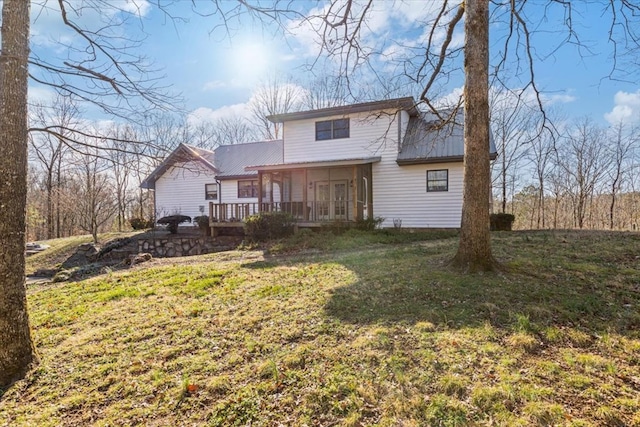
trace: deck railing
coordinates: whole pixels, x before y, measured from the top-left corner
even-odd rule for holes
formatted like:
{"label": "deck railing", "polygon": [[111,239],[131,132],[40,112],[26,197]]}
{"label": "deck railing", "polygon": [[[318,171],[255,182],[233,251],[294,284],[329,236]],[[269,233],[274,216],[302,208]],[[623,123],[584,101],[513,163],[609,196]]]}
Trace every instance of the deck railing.
{"label": "deck railing", "polygon": [[216,203],[210,202],[209,209],[209,214],[210,222],[213,225],[218,222],[240,222],[249,216],[261,212],[289,212],[297,221],[323,222],[337,220],[354,220],[353,207],[353,201],[347,200],[337,200],[335,201],[324,201],[306,202],[306,208],[304,202],[289,202],[257,203]]}

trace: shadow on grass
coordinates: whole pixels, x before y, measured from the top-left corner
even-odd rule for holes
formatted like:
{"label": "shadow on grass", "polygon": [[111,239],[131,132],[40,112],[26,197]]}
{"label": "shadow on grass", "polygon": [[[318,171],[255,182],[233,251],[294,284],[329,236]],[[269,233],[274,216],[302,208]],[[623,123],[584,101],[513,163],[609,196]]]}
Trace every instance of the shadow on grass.
{"label": "shadow on grass", "polygon": [[[637,248],[627,247],[621,242],[616,247],[606,246],[584,250],[583,244],[597,245],[598,235],[593,241],[576,242],[574,250],[554,250],[550,241],[532,243],[530,248],[513,239],[500,243],[498,252],[505,256],[510,255],[505,263],[507,271],[503,273],[478,275],[461,274],[448,268],[445,263],[454,255],[454,247],[444,247],[445,251],[435,255],[433,249],[418,247],[390,250],[380,259],[344,258],[341,263],[357,275],[358,281],[350,285],[334,288],[325,308],[327,314],[346,322],[355,323],[401,322],[412,323],[425,321],[456,328],[481,325],[488,322],[497,327],[518,324],[523,328],[535,330],[551,326],[560,327],[576,327],[593,334],[609,331],[640,337],[640,269],[630,267],[625,261],[630,253],[636,253]],[[532,249],[539,250],[539,254],[532,255]],[[599,251],[603,256],[594,257]]]}
{"label": "shadow on grass", "polygon": [[[450,240],[383,248],[378,251],[353,253],[331,258],[331,262],[339,263],[356,274],[357,280],[353,283],[332,288],[325,309],[326,314],[345,322],[357,324],[430,322],[435,325],[457,328],[472,327],[488,323],[496,327],[517,327],[538,331],[548,327],[576,327],[591,334],[612,331],[627,335],[640,336],[640,269],[630,267],[626,260],[638,248],[626,247],[622,244],[598,247],[601,236],[575,241],[573,247],[566,247],[566,238],[558,238],[557,242],[541,234],[523,235],[499,235],[495,251],[508,269],[504,273],[467,275],[453,271],[445,265],[453,256],[456,242]],[[279,265],[277,258],[256,263],[250,268],[269,268]]]}

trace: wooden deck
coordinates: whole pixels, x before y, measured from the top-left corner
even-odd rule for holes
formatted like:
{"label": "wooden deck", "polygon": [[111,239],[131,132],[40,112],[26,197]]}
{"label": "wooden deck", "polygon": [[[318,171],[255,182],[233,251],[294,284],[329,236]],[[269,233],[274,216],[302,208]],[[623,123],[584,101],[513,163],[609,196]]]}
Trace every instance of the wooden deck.
{"label": "wooden deck", "polygon": [[327,223],[337,221],[354,222],[353,213],[353,201],[347,200],[332,201],[306,202],[306,210],[304,202],[251,203],[209,203],[209,223],[212,229],[219,228],[242,227],[244,219],[249,216],[262,212],[289,212],[295,220],[298,227],[317,227]]}

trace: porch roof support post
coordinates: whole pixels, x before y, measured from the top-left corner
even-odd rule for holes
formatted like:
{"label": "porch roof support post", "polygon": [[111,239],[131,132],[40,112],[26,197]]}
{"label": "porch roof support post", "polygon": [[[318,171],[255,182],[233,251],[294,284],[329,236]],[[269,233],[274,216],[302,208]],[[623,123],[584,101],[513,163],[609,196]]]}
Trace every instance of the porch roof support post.
{"label": "porch roof support post", "polygon": [[258,171],[258,212],[262,212],[263,210],[262,201],[263,203],[262,197],[263,177],[263,173],[260,171]]}
{"label": "porch roof support post", "polygon": [[368,211],[367,209],[368,214],[368,218],[374,218],[373,209],[373,177],[372,164],[369,164],[366,169],[368,178],[367,195]]}
{"label": "porch roof support post", "polygon": [[352,166],[352,178],[351,182],[352,194],[352,209],[353,215],[351,219],[354,220],[358,219],[357,207],[358,193],[358,179],[357,175],[358,166]]}
{"label": "porch roof support post", "polygon": [[273,193],[273,188],[274,174],[272,171],[270,174],[269,184],[268,195],[269,200],[267,201],[271,206],[270,211],[274,211],[276,210],[274,207],[275,201]]}
{"label": "porch roof support post", "polygon": [[307,169],[304,169],[303,172],[303,217],[305,221],[309,220],[308,198],[308,186],[307,173]]}

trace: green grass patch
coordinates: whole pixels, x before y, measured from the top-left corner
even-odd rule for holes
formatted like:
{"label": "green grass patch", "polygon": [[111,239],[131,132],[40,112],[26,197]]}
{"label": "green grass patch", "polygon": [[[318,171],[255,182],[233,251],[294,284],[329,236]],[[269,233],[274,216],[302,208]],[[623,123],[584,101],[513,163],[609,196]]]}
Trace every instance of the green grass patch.
{"label": "green grass patch", "polygon": [[507,425],[516,426],[640,425],[640,379],[640,336],[634,314],[640,312],[640,269],[636,257],[640,250],[640,235],[628,233],[530,232],[494,233],[494,252],[505,267],[499,274],[463,275],[449,269],[445,262],[455,252],[456,236],[392,230],[368,233],[351,230],[338,236],[310,232],[278,243],[262,252],[249,250],[161,261],[76,282],[32,285],[28,290],[29,310],[41,364],[0,397],[0,425],[158,425],[425,426]]}

